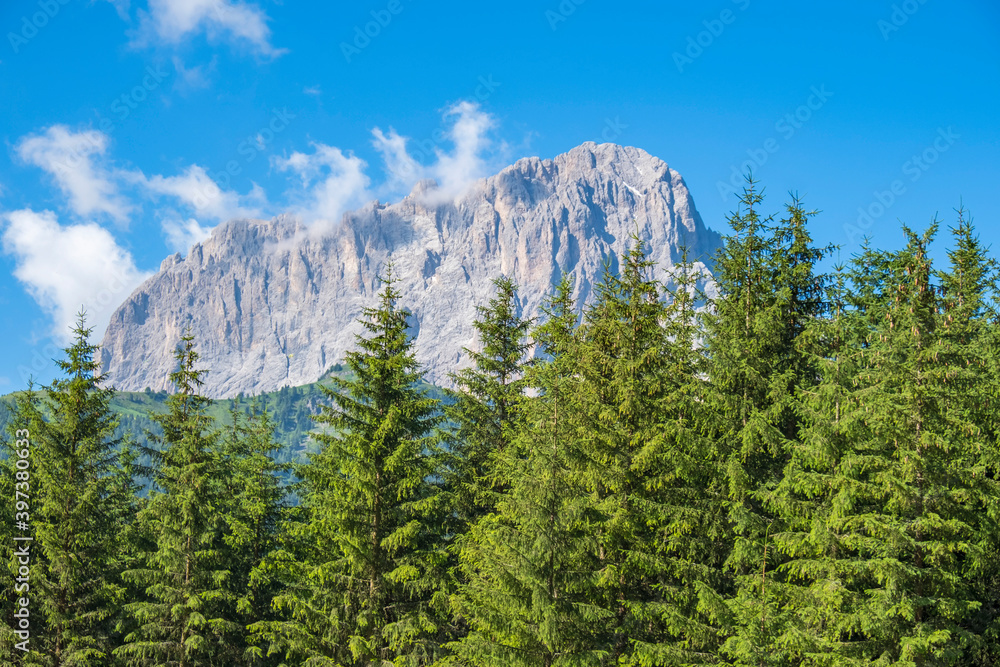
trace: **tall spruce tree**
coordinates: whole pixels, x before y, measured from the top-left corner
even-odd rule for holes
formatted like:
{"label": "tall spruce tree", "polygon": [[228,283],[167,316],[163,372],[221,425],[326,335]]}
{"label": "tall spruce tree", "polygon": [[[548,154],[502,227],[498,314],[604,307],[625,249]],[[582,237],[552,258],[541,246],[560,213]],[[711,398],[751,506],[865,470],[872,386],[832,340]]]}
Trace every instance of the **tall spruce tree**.
{"label": "tall spruce tree", "polygon": [[514,450],[505,452],[511,476],[509,490],[500,496],[495,512],[480,517],[464,540],[462,552],[463,581],[455,598],[455,609],[471,628],[468,635],[452,646],[454,654],[447,664],[508,666],[600,665],[606,654],[594,629],[607,616],[596,603],[594,580],[596,545],[589,526],[594,517],[581,475],[580,424],[574,402],[579,384],[576,348],[576,317],[569,278],[564,277],[544,311],[547,321],[534,332],[534,338],[550,359],[529,369],[527,380],[539,392],[536,397],[521,400],[523,418],[513,442]]}
{"label": "tall spruce tree", "polygon": [[842,530],[843,520],[854,512],[851,504],[843,502],[848,484],[840,473],[841,465],[852,464],[855,441],[865,436],[862,414],[858,409],[857,387],[860,361],[861,321],[848,307],[848,296],[843,266],[836,266],[836,279],[827,289],[830,317],[812,321],[800,337],[801,347],[820,375],[815,386],[799,387],[796,397],[796,413],[801,421],[798,437],[793,443],[782,478],[769,504],[780,519],[781,529],[773,535],[773,547],[785,559],[776,571],[785,583],[782,593],[788,620],[774,641],[806,665],[867,665],[866,638],[857,630],[869,621],[863,617],[863,578],[859,578],[855,554],[846,544],[852,537]]}
{"label": "tall spruce tree", "polygon": [[[581,472],[597,519],[592,526],[596,539],[596,601],[608,614],[606,622],[597,627],[612,662],[650,662],[666,651],[664,622],[685,635],[678,622],[676,590],[668,590],[680,573],[670,547],[657,541],[657,532],[680,516],[671,509],[672,495],[694,478],[684,478],[678,485],[668,479],[685,454],[675,449],[676,441],[686,439],[684,417],[676,412],[666,417],[667,402],[679,398],[678,388],[695,380],[689,369],[685,375],[670,375],[691,358],[691,350],[674,350],[667,324],[670,314],[664,302],[661,283],[650,275],[653,264],[647,257],[645,244],[635,236],[632,247],[621,256],[617,276],[608,268],[597,290],[597,298],[584,317],[579,348],[581,444],[586,459]],[[687,323],[675,322],[675,332],[682,339],[692,334],[690,318]],[[689,309],[689,303],[683,300],[680,307]],[[679,317],[691,317],[684,310]]]}
{"label": "tall spruce tree", "polygon": [[440,419],[438,401],[428,397],[419,385],[423,375],[412,353],[412,341],[407,332],[409,312],[398,307],[399,294],[390,265],[385,276],[378,307],[365,308],[361,322],[366,332],[357,338],[358,350],[346,354],[351,379],[332,378],[334,388],[325,391],[333,406],[324,406],[316,421],[331,430],[316,436],[321,448],[299,472],[303,480],[300,491],[307,519],[286,538],[287,549],[275,555],[272,566],[287,586],[274,602],[285,614],[283,621],[258,623],[253,628],[269,645],[268,652],[283,652],[287,660],[310,665],[428,664],[439,658],[447,612],[447,596],[440,587],[445,561],[442,530],[448,514],[440,495],[439,457],[432,434]]}
{"label": "tall spruce tree", "polygon": [[65,350],[66,358],[56,363],[64,375],[40,392],[18,402],[13,422],[29,432],[31,481],[26,487],[32,509],[30,522],[34,533],[30,596],[33,615],[31,650],[24,658],[25,664],[54,665],[105,665],[111,661],[111,652],[118,640],[115,629],[122,600],[120,525],[123,511],[131,505],[132,486],[116,484],[122,440],[114,435],[118,424],[110,406],[115,390],[101,386],[105,380],[94,357],[97,347],[88,342],[91,331],[82,312],[73,331],[73,344]]}
{"label": "tall spruce tree", "polygon": [[966,410],[965,391],[975,395],[983,374],[971,362],[970,349],[949,341],[948,326],[960,326],[956,312],[949,313],[936,285],[927,250],[937,225],[920,236],[904,228],[909,246],[898,254],[867,251],[855,261],[856,310],[828,325],[827,339],[844,347],[824,363],[825,382],[802,401],[807,423],[803,440],[787,471],[782,496],[790,530],[776,539],[791,559],[784,567],[803,584],[789,606],[799,626],[783,638],[799,650],[805,664],[964,665],[982,648],[982,639],[973,626],[980,610],[966,568],[982,562],[983,552],[977,541],[977,515],[983,507],[984,479],[970,454],[979,431]]}
{"label": "tall spruce tree", "polygon": [[[794,664],[795,657],[774,642],[787,618],[780,583],[773,577],[778,555],[770,543],[772,533],[782,530],[778,517],[768,503],[780,479],[800,424],[793,410],[796,387],[814,382],[816,376],[796,344],[811,320],[822,313],[822,277],[815,274],[815,263],[825,254],[812,246],[806,227],[809,215],[795,198],[787,207],[788,217],[777,223],[760,215],[763,196],[750,175],[739,208],[728,220],[734,234],[725,238],[715,264],[715,277],[720,295],[705,318],[710,389],[706,403],[714,417],[715,459],[725,484],[732,545],[727,564],[733,582],[718,591],[716,619],[729,636],[721,652],[734,664]],[[722,599],[728,599],[727,611],[718,606]]]}
{"label": "tall spruce tree", "polygon": [[235,664],[242,652],[233,640],[241,631],[232,614],[234,596],[228,585],[232,564],[227,562],[223,539],[224,481],[226,477],[217,443],[218,433],[205,409],[211,400],[199,393],[205,371],[197,368],[198,356],[192,334],[187,332],[175,354],[179,367],[170,377],[177,391],[167,399],[167,413],[153,416],[164,432],[155,442],[158,448],[149,452],[155,459],[154,487],[138,519],[153,548],[141,554],[137,567],[125,573],[126,579],[144,589],[144,598],[125,606],[136,624],[116,654],[130,665],[172,665]]}
{"label": "tall spruce tree", "polygon": [[519,420],[521,401],[526,385],[524,373],[527,362],[529,321],[518,316],[517,286],[508,278],[502,277],[493,281],[497,291],[487,306],[477,306],[477,318],[473,323],[479,337],[480,351],[465,349],[474,365],[450,376],[458,389],[451,394],[455,401],[446,411],[446,417],[455,424],[455,431],[446,438],[454,463],[454,471],[449,482],[460,531],[493,508],[497,495],[505,491],[510,482],[509,473],[502,466]]}
{"label": "tall spruce tree", "polygon": [[264,565],[264,561],[278,546],[279,530],[291,511],[282,478],[290,468],[290,464],[276,462],[275,457],[282,447],[274,438],[275,424],[268,413],[253,400],[249,415],[245,415],[234,405],[231,411],[232,425],[223,441],[222,453],[224,462],[226,503],[221,509],[224,513],[225,531],[224,540],[230,565],[229,588],[236,599],[237,618],[241,627],[243,654],[235,664],[259,665],[278,664],[276,656],[266,656],[265,648],[255,642],[256,634],[246,629],[255,623],[276,619],[271,602],[281,589]]}

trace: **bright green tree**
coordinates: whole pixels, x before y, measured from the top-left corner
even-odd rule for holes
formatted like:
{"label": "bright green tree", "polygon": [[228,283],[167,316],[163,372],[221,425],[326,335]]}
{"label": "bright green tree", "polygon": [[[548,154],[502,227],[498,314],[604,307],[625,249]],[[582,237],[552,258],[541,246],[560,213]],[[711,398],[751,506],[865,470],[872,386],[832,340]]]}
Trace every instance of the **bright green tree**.
{"label": "bright green tree", "polygon": [[780,555],[772,546],[771,535],[782,530],[779,518],[768,503],[778,484],[801,425],[793,407],[796,390],[815,382],[815,372],[797,344],[811,322],[823,312],[823,277],[816,274],[815,265],[825,252],[813,247],[805,225],[810,215],[795,198],[787,207],[787,217],[777,223],[759,214],[763,196],[750,176],[739,209],[728,219],[733,231],[716,257],[714,275],[720,295],[704,318],[710,388],[705,402],[714,420],[715,462],[726,493],[725,504],[730,526],[730,550],[726,567],[732,581],[718,590],[719,600],[728,600],[726,611],[716,605],[715,620],[728,636],[722,651],[733,664],[796,664],[794,653],[773,643],[787,621],[787,609],[782,600],[781,582],[774,578]]}
{"label": "bright green tree", "polygon": [[321,448],[299,472],[303,480],[300,491],[306,517],[286,539],[286,548],[275,555],[270,566],[287,586],[274,602],[285,615],[284,620],[254,626],[270,652],[284,653],[289,661],[309,665],[428,664],[439,656],[447,614],[447,595],[441,588],[445,559],[442,531],[448,515],[440,493],[440,465],[433,432],[440,420],[440,406],[417,385],[423,379],[407,331],[409,312],[398,306],[399,293],[390,267],[384,280],[378,307],[365,308],[361,320],[366,332],[357,338],[358,350],[346,354],[351,379],[332,378],[334,388],[326,392],[333,406],[324,406],[317,422],[331,430],[317,436]]}
{"label": "bright green tree", "polygon": [[594,576],[597,547],[590,525],[595,518],[586,489],[582,484],[579,411],[573,404],[579,388],[575,332],[577,319],[569,281],[565,276],[544,312],[547,321],[534,332],[535,340],[550,359],[531,367],[526,380],[539,392],[536,398],[522,399],[522,419],[504,464],[511,471],[510,488],[500,496],[494,512],[480,517],[463,541],[461,553],[463,581],[454,599],[456,612],[471,626],[468,635],[453,645],[453,664],[518,666],[599,665],[606,655],[594,626],[605,621],[607,615],[595,602]]}
{"label": "bright green tree", "polygon": [[451,392],[455,402],[446,410],[446,416],[456,427],[447,438],[454,469],[449,481],[460,532],[492,508],[498,495],[504,492],[510,483],[509,474],[502,465],[519,419],[521,400],[526,386],[525,369],[530,345],[528,339],[530,321],[520,317],[517,299],[517,286],[508,278],[502,277],[493,281],[497,291],[487,306],[477,306],[477,318],[473,323],[479,337],[480,351],[465,349],[474,365],[450,375],[458,390]]}

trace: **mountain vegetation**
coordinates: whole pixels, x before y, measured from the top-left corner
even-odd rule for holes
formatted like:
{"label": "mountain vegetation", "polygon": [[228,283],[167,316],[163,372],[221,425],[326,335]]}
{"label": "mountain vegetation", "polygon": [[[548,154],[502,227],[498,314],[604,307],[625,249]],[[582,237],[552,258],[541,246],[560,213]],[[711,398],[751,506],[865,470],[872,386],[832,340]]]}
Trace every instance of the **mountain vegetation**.
{"label": "mountain vegetation", "polygon": [[[391,264],[384,269],[378,300],[362,311],[354,351],[320,383],[232,401],[211,401],[200,393],[205,372],[191,334],[178,343],[173,393],[117,393],[104,385],[82,315],[60,367],[65,377],[8,399],[0,488],[6,496],[0,528],[8,576],[0,588],[0,656],[5,664],[47,665],[574,666],[992,666],[1000,664],[1000,327],[996,266],[964,211],[946,232],[936,220],[922,231],[904,227],[905,247],[891,251],[866,246],[846,263],[821,272],[833,249],[816,247],[807,228],[813,213],[794,197],[780,214],[767,215],[761,190],[749,179],[714,264],[715,293],[702,294],[703,266],[682,253],[667,275],[658,274],[649,246],[638,237],[609,261],[582,316],[565,275],[538,313],[522,313],[515,282],[496,275],[493,298],[476,309],[477,344],[448,392],[430,386],[414,353],[411,318]],[[25,572],[19,537],[30,534],[30,577]],[[943,262],[933,260],[939,236],[947,237]],[[29,626],[14,610],[30,608]]]}

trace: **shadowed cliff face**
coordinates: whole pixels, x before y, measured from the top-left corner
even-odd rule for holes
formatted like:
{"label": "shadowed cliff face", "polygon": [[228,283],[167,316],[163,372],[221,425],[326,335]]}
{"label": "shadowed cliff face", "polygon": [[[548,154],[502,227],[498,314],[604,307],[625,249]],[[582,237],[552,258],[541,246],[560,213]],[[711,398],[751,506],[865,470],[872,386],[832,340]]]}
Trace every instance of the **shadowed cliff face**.
{"label": "shadowed cliff face", "polygon": [[615,256],[629,246],[634,234],[647,241],[657,264],[657,278],[668,281],[668,270],[686,244],[690,258],[708,260],[720,244],[719,234],[705,228],[680,175],[661,160],[635,148],[587,143],[550,161],[529,157],[478,183],[454,202],[433,203],[433,184],[421,183],[405,200],[389,206],[374,202],[346,216],[340,227],[319,238],[288,215],[269,220],[234,220],[219,226],[205,243],[193,246],[186,259],[174,254],[117,309],[105,334],[100,354],[111,381],[119,390],[169,389],[168,374],[174,370],[173,352],[185,328],[191,326],[207,374],[205,394],[217,398],[313,382],[353,346],[362,307],[374,305],[380,270],[391,256],[402,294],[400,305],[410,310],[417,357],[427,368],[429,381],[447,385],[447,375],[467,363],[461,348],[477,346],[473,325],[476,305],[485,305],[493,294],[492,279],[504,274],[517,282],[523,313],[533,316],[564,270],[573,276],[579,306],[589,301],[607,260],[615,271]]}

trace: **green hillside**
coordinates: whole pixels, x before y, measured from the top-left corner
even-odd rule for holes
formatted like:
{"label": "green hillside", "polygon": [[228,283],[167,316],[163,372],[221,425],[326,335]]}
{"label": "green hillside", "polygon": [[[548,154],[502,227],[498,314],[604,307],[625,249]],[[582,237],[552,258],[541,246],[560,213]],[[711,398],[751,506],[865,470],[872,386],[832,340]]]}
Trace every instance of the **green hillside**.
{"label": "green hillside", "polygon": [[[255,402],[269,412],[276,424],[275,440],[283,446],[275,458],[279,462],[305,462],[305,455],[312,445],[310,434],[315,428],[312,418],[326,401],[321,386],[331,386],[327,379],[333,375],[351,380],[351,374],[339,364],[330,368],[319,381],[306,385],[289,387],[255,396],[240,395],[235,398],[214,400],[208,412],[220,429],[232,425],[231,411],[234,406],[240,411],[248,414]],[[143,392],[118,392],[112,404],[113,411],[120,417],[119,434],[130,434],[137,444],[150,445],[149,434],[161,435],[161,429],[150,415],[165,413],[168,392],[147,390]],[[0,427],[5,432],[16,392],[0,397]],[[444,400],[446,396],[444,389],[425,383],[422,388],[432,397]]]}

